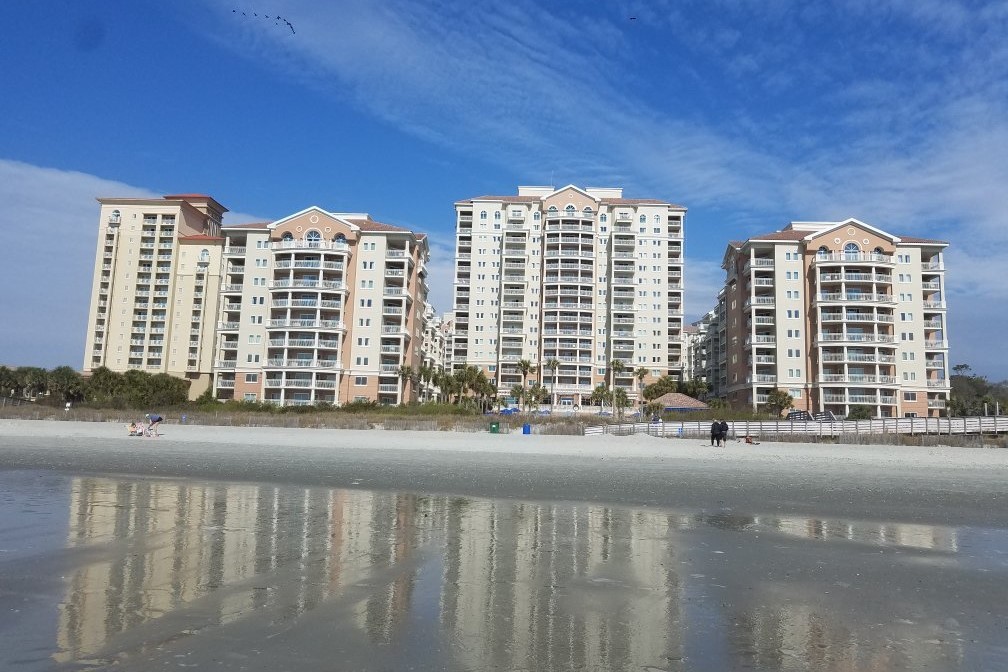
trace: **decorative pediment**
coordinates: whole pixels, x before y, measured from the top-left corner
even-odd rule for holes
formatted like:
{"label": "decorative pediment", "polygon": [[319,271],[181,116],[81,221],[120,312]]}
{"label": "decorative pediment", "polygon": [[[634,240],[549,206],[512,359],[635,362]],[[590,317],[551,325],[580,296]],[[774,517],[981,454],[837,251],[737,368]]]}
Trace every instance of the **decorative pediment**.
{"label": "decorative pediment", "polygon": [[311,237],[324,241],[344,240],[349,241],[356,241],[361,233],[359,227],[349,221],[336,216],[316,206],[312,206],[303,210],[276,221],[269,225],[271,239],[278,240],[286,237],[299,240]]}

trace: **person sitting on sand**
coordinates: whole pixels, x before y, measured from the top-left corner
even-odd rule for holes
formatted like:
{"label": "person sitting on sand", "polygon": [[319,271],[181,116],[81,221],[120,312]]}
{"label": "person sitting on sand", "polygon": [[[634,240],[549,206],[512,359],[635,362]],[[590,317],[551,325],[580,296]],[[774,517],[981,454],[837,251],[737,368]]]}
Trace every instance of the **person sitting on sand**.
{"label": "person sitting on sand", "polygon": [[146,432],[148,436],[158,436],[157,427],[163,420],[161,416],[155,413],[149,413],[144,416],[149,422]]}
{"label": "person sitting on sand", "polygon": [[138,427],[136,422],[131,422],[128,426],[128,436],[136,436],[138,433]]}

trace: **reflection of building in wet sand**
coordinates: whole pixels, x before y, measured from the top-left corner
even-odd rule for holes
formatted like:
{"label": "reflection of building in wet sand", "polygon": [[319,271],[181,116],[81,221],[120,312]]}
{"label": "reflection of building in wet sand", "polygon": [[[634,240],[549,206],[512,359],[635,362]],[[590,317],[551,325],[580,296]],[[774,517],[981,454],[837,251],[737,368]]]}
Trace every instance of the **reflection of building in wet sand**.
{"label": "reflection of building in wet sand", "polygon": [[[287,489],[251,485],[183,486],[166,482],[122,482],[93,478],[76,478],[72,487],[69,546],[88,558],[67,580],[67,595],[60,614],[58,636],[59,661],[71,660],[96,653],[118,634],[179,609],[192,608],[189,630],[206,625],[223,625],[249,614],[254,608],[273,606],[295,614],[310,610],[346,584],[364,578],[380,553],[403,553],[402,544],[375,537],[376,502],[370,493],[321,490]],[[394,502],[381,501],[394,517]]]}
{"label": "reflection of building in wet sand", "polygon": [[[391,644],[415,613],[414,596],[420,574],[437,584],[429,586],[443,628],[458,645],[456,655],[473,668],[488,660],[504,666],[549,669],[654,665],[668,656],[681,656],[679,591],[669,532],[678,526],[664,515],[592,507],[504,504],[475,500],[247,485],[183,485],[166,482],[125,482],[96,478],[76,478],[72,488],[69,547],[87,557],[67,579],[67,592],[59,620],[57,660],[67,662],[100,655],[129,631],[175,612],[180,634],[232,623],[262,608],[277,610],[288,618],[313,609],[350,587],[367,588],[352,608],[352,623],[375,644]],[[424,548],[436,548],[434,555],[419,553]]]}
{"label": "reflection of building in wet sand", "polygon": [[[800,660],[795,669],[847,670],[856,669],[868,672],[883,672],[895,669],[960,669],[963,657],[961,639],[954,634],[946,639],[933,639],[932,646],[909,646],[894,642],[879,647],[874,627],[858,628],[816,602],[804,601],[802,587],[777,583],[767,590],[784,590],[789,597],[764,599],[757,593],[752,603],[756,606],[737,617],[737,635],[750,640],[739,649],[748,652],[753,667],[760,669],[788,669]],[[958,551],[957,532],[953,528],[927,525],[828,520],[805,517],[755,516],[751,523],[760,530],[771,530],[789,536],[812,540],[844,539],[861,544],[953,553]],[[921,638],[919,628],[911,621],[905,621],[904,642],[913,642]],[[906,606],[907,613],[919,612],[919,607]],[[835,587],[838,597],[843,594],[843,584]],[[842,611],[840,599],[831,607]],[[907,605],[913,605],[913,595],[907,595]]]}
{"label": "reflection of building in wet sand", "polygon": [[731,648],[757,667],[786,669],[795,660],[812,669],[847,669],[832,663],[858,661],[857,669],[920,668],[959,655],[947,649],[937,654],[880,645],[873,630],[831,612],[815,582],[739,577],[741,589],[727,603],[692,541],[714,527],[717,535],[773,534],[917,549],[920,555],[958,551],[956,532],[949,528],[720,513],[684,515],[590,505],[555,505],[373,492],[232,484],[190,484],[77,477],[72,484],[68,557],[80,568],[68,573],[58,628],[58,662],[110,658],[109,652],[156,646],[205,629],[228,639],[227,626],[256,628],[256,620],[297,628],[298,617],[320,607],[347,617],[326,621],[333,637],[383,648],[407,647],[429,634],[458,667],[469,669],[665,669],[695,652],[698,618],[722,622]]}
{"label": "reflection of building in wet sand", "polygon": [[763,517],[754,518],[755,522],[764,527],[770,528],[787,535],[813,539],[842,538],[861,543],[887,545],[938,551],[956,552],[958,548],[957,534],[954,528],[925,525],[894,523],[877,523],[861,521],[833,521],[802,517]]}
{"label": "reflection of building in wet sand", "polygon": [[682,656],[680,630],[680,586],[676,572],[668,516],[611,509],[598,506],[496,505],[491,503],[478,507],[464,500],[454,500],[449,517],[441,622],[459,644],[460,663],[477,670],[490,659],[503,669],[640,669]]}

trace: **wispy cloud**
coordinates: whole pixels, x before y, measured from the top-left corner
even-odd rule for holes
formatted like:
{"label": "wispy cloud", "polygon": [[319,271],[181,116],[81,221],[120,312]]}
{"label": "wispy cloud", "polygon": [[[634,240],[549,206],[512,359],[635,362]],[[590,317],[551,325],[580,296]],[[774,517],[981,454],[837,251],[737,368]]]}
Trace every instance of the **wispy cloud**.
{"label": "wispy cloud", "polygon": [[[975,260],[989,247],[1005,241],[1001,192],[1008,181],[1008,82],[1008,10],[1003,2],[964,3],[947,0],[860,0],[800,7],[784,0],[655,2],[545,7],[527,0],[499,3],[351,2],[330,6],[302,0],[287,0],[282,10],[299,28],[295,38],[238,24],[218,37],[255,61],[280,67],[308,84],[411,133],[458,153],[475,153],[525,176],[554,171],[568,180],[594,184],[622,184],[632,192],[666,197],[691,207],[691,219],[710,225],[689,241],[698,258],[717,259],[728,237],[780,226],[790,219],[827,219],[854,216],[896,233],[945,239]],[[991,299],[1008,305],[1008,289],[994,286]],[[227,27],[231,6],[214,3]],[[967,337],[965,329],[953,329],[953,340]]]}
{"label": "wispy cloud", "polygon": [[37,365],[49,368],[64,364],[80,368],[83,359],[86,324],[97,240],[98,196],[148,197],[155,195],[149,190],[79,172],[60,170],[0,159],[0,198],[5,204],[2,229],[11,233],[11,244],[0,246],[0,264],[5,282],[4,314],[0,324],[0,356],[7,365]]}

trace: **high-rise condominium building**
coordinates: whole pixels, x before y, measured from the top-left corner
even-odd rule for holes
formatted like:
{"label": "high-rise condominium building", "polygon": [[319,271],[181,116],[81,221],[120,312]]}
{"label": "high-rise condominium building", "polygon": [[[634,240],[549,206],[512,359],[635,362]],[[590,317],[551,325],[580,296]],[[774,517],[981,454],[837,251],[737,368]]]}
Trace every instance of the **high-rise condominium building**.
{"label": "high-rise condominium building", "polygon": [[737,405],[760,406],[775,387],[791,394],[795,408],[846,416],[855,406],[867,406],[875,417],[922,417],[940,415],[950,393],[949,378],[944,252],[946,242],[894,235],[853,219],[839,222],[793,222],[782,230],[728,244],[724,259],[726,281],[708,331],[708,367],[713,393]]}
{"label": "high-rise condominium building", "polygon": [[558,189],[550,187],[519,187],[517,196],[482,196],[456,202],[456,261],[454,299],[455,332],[452,355],[454,366],[474,365],[484,370],[503,395],[524,379],[517,363],[526,360],[539,369],[530,377],[553,391],[558,405],[581,405],[596,385],[613,380],[635,400],[640,386],[634,370],[646,370],[645,384],[663,375],[683,377],[682,304],[684,207],[655,199],[625,199],[620,188],[581,188],[571,185]]}
{"label": "high-rise condominium building", "polygon": [[422,391],[417,382],[403,375],[404,366],[416,370],[426,361],[423,346],[428,315],[426,267],[429,257],[426,235],[375,221],[363,213],[335,213],[312,207],[271,223],[225,226],[217,338],[214,389],[218,399],[263,400],[283,405],[340,404],[356,400],[376,400],[381,403],[400,403],[420,398]]}
{"label": "high-rise condominium building", "polygon": [[103,366],[120,373],[134,368],[152,373],[165,373],[192,380],[190,393],[197,396],[209,386],[212,372],[217,289],[220,281],[221,218],[226,209],[208,195],[184,194],[155,199],[125,198],[98,198],[101,209],[83,368],[85,374]]}

